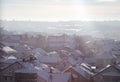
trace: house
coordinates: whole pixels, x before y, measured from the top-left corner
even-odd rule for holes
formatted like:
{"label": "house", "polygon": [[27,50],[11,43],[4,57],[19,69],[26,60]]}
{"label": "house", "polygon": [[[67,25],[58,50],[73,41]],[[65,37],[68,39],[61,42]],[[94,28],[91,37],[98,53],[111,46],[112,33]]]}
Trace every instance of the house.
{"label": "house", "polygon": [[32,52],[31,47],[25,44],[23,45],[21,45],[15,48],[17,50],[18,54],[17,56],[16,54],[17,58],[22,58],[26,56],[32,55]]}
{"label": "house", "polygon": [[[44,71],[43,73],[42,72],[38,74],[39,81],[38,82],[71,82],[71,75],[69,73],[53,73],[53,74],[50,74],[50,73],[45,73]],[[43,79],[41,80],[41,78]],[[41,74],[42,73],[42,74]]]}
{"label": "house", "polygon": [[48,39],[48,47],[53,50],[60,49],[64,47],[66,43],[66,36],[65,35],[57,34],[59,35],[54,35],[48,36],[47,41]]}
{"label": "house", "polygon": [[41,48],[37,48],[32,50],[32,55],[33,53],[35,57],[39,59],[41,56],[46,56],[47,54],[47,52]]}
{"label": "house", "polygon": [[103,68],[97,73],[93,76],[91,77],[93,82],[120,82],[120,66],[116,65],[107,65],[107,66]]}
{"label": "house", "polygon": [[72,77],[72,82],[120,82],[120,77],[119,79],[120,75],[120,65],[119,64],[109,65],[106,66],[102,68],[96,68],[96,66],[92,66],[88,64],[82,63],[83,64],[79,65],[70,66],[62,72],[66,73],[67,72],[71,73]]}
{"label": "house", "polygon": [[[33,71],[32,70],[34,69],[34,65],[31,63],[26,61],[22,61],[17,59],[6,59],[8,60],[4,60],[4,62],[0,63],[0,82],[21,82],[22,79],[22,82],[32,82],[30,81],[34,82],[38,81],[33,77],[31,75],[33,74],[34,77],[34,73],[32,73]],[[30,80],[26,79],[29,78],[30,78]],[[19,77],[20,76],[22,77]],[[36,80],[33,80],[34,79]]]}
{"label": "house", "polygon": [[113,62],[114,58],[113,55],[110,53],[100,53],[102,54],[97,54],[95,57],[96,62],[95,63],[96,66],[99,67],[104,67],[109,64],[111,65],[114,61]]}
{"label": "house", "polygon": [[47,56],[43,56],[38,59],[41,63],[44,63],[51,66],[54,66],[60,63],[61,62],[61,58],[60,57],[57,53],[57,52],[54,51],[49,53],[48,54]]}
{"label": "house", "polygon": [[8,46],[1,46],[0,49],[0,53],[1,55],[0,56],[7,56],[14,55],[18,52],[16,50]]}
{"label": "house", "polygon": [[38,78],[39,78],[38,82],[71,82],[71,74],[69,73],[58,73],[50,71],[51,72],[47,72],[43,70],[41,71],[39,71],[38,74]]}
{"label": "house", "polygon": [[38,82],[38,76],[36,71],[32,69],[18,69],[20,70],[16,70],[15,73],[15,82]]}
{"label": "house", "polygon": [[6,54],[10,55],[14,55],[18,52],[16,50],[11,48],[12,47],[4,46],[2,49]]}
{"label": "house", "polygon": [[23,68],[23,66],[15,59],[9,59],[1,63],[0,64],[0,82],[15,82],[14,79],[15,81],[14,76],[15,70]]}
{"label": "house", "polygon": [[38,60],[34,60],[33,62],[34,66],[42,66],[49,67],[45,64],[39,62],[41,61]]}
{"label": "house", "polygon": [[19,46],[20,42],[20,35],[4,35],[2,38],[2,43],[6,45],[6,46],[15,47]]}
{"label": "house", "polygon": [[91,68],[86,65],[87,64],[81,63],[83,64],[79,65],[70,66],[62,72],[67,73],[71,73],[72,77],[72,82],[91,82],[91,76],[95,75],[94,74],[94,73]]}

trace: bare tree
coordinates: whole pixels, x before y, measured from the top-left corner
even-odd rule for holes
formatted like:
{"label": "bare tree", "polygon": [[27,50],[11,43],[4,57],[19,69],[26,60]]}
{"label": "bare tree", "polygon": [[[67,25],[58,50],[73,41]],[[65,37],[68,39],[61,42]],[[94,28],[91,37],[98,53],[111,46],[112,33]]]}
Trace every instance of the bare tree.
{"label": "bare tree", "polygon": [[4,33],[4,28],[2,27],[0,27],[0,39],[1,39]]}

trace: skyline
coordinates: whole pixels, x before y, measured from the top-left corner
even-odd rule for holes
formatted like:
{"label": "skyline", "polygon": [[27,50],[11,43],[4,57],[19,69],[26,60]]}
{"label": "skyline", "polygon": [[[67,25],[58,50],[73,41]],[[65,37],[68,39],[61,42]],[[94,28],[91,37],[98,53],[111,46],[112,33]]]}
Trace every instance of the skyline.
{"label": "skyline", "polygon": [[23,20],[40,21],[61,21],[78,20],[119,20],[120,18],[120,1],[116,0],[19,0],[21,1],[15,0],[1,0],[0,5],[1,3],[1,9],[0,7],[1,14],[0,19],[5,20]]}

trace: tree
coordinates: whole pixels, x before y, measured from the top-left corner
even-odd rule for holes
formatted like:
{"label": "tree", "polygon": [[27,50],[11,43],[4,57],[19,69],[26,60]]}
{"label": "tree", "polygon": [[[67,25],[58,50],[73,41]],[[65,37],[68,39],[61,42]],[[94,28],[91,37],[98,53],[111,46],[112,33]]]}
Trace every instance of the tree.
{"label": "tree", "polygon": [[4,33],[4,28],[2,27],[0,27],[0,38],[1,40]]}
{"label": "tree", "polygon": [[0,35],[1,37],[4,33],[4,28],[2,27],[0,27]]}
{"label": "tree", "polygon": [[93,55],[93,52],[87,47],[85,37],[83,36],[74,35],[73,37],[77,45],[76,49],[77,47],[77,49],[82,51],[82,52],[85,56],[89,56]]}

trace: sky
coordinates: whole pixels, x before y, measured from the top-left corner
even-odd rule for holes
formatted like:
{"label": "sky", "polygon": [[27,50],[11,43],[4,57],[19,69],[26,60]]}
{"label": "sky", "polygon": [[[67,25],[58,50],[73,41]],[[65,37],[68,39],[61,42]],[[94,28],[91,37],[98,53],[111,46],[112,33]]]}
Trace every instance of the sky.
{"label": "sky", "polygon": [[120,18],[120,0],[0,0],[0,19],[7,20],[24,20],[41,21],[63,21],[80,20],[119,20]]}

